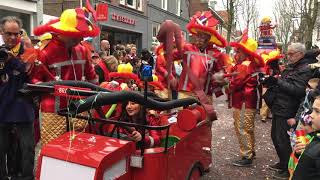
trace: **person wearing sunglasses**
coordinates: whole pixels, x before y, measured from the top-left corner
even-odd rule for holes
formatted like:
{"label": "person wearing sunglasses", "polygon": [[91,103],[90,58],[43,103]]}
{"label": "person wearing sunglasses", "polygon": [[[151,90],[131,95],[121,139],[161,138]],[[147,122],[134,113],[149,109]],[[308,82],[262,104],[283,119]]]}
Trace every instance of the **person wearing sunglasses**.
{"label": "person wearing sunglasses", "polygon": [[287,167],[290,155],[292,151],[290,143],[290,139],[286,132],[290,130],[290,125],[288,125],[287,120],[291,118],[294,118],[298,110],[300,104],[305,96],[306,92],[306,87],[309,79],[313,78],[313,73],[309,67],[308,68],[309,59],[305,57],[306,50],[305,45],[298,43],[293,43],[288,46],[287,57],[288,63],[288,67],[283,71],[281,73],[279,78],[272,76],[269,77],[263,82],[266,86],[268,88],[266,94],[270,94],[268,95],[273,99],[271,100],[265,96],[265,100],[269,99],[270,103],[270,107],[273,117],[272,122],[271,133],[271,137],[278,156],[279,160],[276,164],[268,166],[270,169],[275,171],[274,177],[280,179],[289,177],[288,167]]}
{"label": "person wearing sunglasses", "polygon": [[0,179],[5,180],[9,178],[16,180],[17,179],[23,179],[30,180],[34,179],[33,171],[34,163],[34,128],[33,123],[35,118],[32,100],[16,96],[18,91],[24,84],[29,82],[29,78],[26,71],[26,65],[21,58],[24,48],[24,44],[21,38],[22,21],[18,18],[13,16],[7,16],[0,20],[1,34],[0,38],[1,52],[0,59],[5,62],[0,74],[1,77],[0,82]]}

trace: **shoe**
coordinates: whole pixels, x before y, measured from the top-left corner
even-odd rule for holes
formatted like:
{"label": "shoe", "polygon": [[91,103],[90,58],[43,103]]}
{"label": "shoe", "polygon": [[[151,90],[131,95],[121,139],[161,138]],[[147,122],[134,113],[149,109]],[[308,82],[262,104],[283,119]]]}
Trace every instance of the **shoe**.
{"label": "shoe", "polygon": [[269,165],[268,167],[270,170],[277,171],[278,172],[283,171],[283,170],[280,165],[280,163],[277,163],[273,165]]}
{"label": "shoe", "polygon": [[248,159],[243,157],[241,160],[234,161],[232,164],[235,166],[242,167],[247,167],[251,165],[252,163],[252,159]]}
{"label": "shoe", "polygon": [[289,170],[281,170],[283,171],[275,172],[275,173],[272,177],[275,179],[284,179],[288,180],[290,176],[290,175],[288,171]]}

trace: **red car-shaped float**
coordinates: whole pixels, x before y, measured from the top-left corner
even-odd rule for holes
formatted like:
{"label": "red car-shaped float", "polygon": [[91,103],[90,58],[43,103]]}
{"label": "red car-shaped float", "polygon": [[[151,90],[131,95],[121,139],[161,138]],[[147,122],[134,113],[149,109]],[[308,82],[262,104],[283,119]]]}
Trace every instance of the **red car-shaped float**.
{"label": "red car-shaped float", "polygon": [[[83,99],[73,100],[67,110],[62,110],[59,114],[67,118],[67,125],[72,116],[81,119],[88,120],[88,127],[85,132],[77,132],[69,131],[42,147],[38,162],[36,179],[45,180],[69,180],[74,179],[78,180],[135,179],[143,180],[144,179],[162,180],[181,179],[200,179],[200,176],[210,168],[212,162],[211,149],[211,127],[212,121],[206,120],[206,114],[203,108],[197,100],[193,98],[165,101],[151,94],[147,97],[140,93],[131,91],[109,92],[107,90],[89,83],[73,81],[62,81],[58,82],[51,82],[38,85],[30,85],[24,90],[24,94],[32,93],[38,95],[42,93],[55,93],[55,95],[77,97],[81,96]],[[133,101],[143,105],[145,108],[169,112],[170,109],[179,109],[174,113],[160,113],[161,126],[151,126],[105,119],[103,117],[95,118],[88,115],[83,115],[83,112],[93,110],[98,111],[100,107],[107,105],[124,102],[125,101]],[[122,128],[129,127],[141,128],[145,130],[157,130],[161,131],[161,146],[150,148],[144,148],[143,141],[141,147],[137,147],[135,142],[120,139],[103,130],[105,126],[111,125]]]}

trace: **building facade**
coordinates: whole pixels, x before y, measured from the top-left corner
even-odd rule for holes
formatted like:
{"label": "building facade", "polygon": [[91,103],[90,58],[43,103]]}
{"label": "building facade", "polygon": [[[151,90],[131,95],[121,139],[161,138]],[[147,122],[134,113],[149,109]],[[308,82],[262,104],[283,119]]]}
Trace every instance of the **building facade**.
{"label": "building facade", "polygon": [[0,17],[11,16],[15,16],[19,17],[22,21],[23,23],[23,27],[26,31],[31,37],[32,39],[33,35],[32,32],[33,28],[40,24],[42,20],[42,11],[43,13],[42,6],[42,0],[2,0],[4,1],[0,1]]}
{"label": "building facade", "polygon": [[108,3],[108,8],[107,12],[108,20],[99,22],[100,27],[101,31],[100,39],[108,39],[111,45],[122,44],[135,44],[139,50],[140,50],[148,45],[148,22],[146,0],[121,0],[119,1],[115,0],[110,1],[105,1],[101,3]]}
{"label": "building facade", "polygon": [[188,33],[186,27],[186,26],[189,21],[190,14],[189,13],[189,4],[185,3],[188,1],[182,0],[149,0],[148,7],[148,39],[148,43],[147,47],[151,47],[152,45],[156,40],[156,36],[159,30],[161,23],[165,21],[166,20],[171,20],[180,25],[184,38],[188,39]]}
{"label": "building facade", "polygon": [[[189,11],[187,1],[183,0],[91,0],[92,5],[107,4],[107,20],[101,21],[98,22],[101,30],[101,36],[95,39],[95,47],[98,48],[99,44],[98,42],[102,39],[108,39],[111,45],[122,44],[135,44],[139,51],[143,48],[150,48],[156,40],[156,36],[160,27],[160,24],[165,20],[169,19],[180,25],[184,35],[187,39],[187,34],[186,25],[189,20]],[[62,12],[66,9],[80,6],[79,0],[44,0],[44,22],[46,22],[52,18],[59,17]]]}

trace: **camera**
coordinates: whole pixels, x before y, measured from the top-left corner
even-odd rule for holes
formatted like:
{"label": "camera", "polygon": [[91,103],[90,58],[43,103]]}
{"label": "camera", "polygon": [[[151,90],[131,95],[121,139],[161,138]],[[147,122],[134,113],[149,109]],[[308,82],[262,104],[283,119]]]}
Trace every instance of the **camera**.
{"label": "camera", "polygon": [[5,46],[0,46],[0,76],[3,76],[4,74],[4,68],[6,63],[9,56],[8,52],[8,48]]}
{"label": "camera", "polygon": [[269,77],[271,76],[264,73],[259,73],[258,76],[258,81],[262,83]]}

